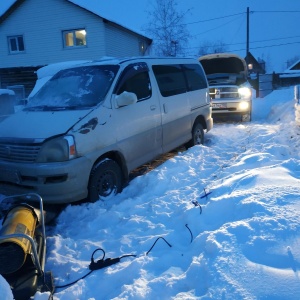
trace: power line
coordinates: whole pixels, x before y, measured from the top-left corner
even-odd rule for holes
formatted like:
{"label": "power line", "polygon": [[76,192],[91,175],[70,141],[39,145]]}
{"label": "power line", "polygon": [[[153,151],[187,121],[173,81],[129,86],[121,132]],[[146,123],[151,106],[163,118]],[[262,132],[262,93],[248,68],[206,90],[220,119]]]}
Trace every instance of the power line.
{"label": "power line", "polygon": [[192,35],[194,36],[198,36],[206,33],[217,29],[226,25],[237,20],[238,19],[239,19],[239,17],[234,19],[232,20],[231,20],[218,26],[207,30],[203,32],[196,34]]}
{"label": "power line", "polygon": [[[280,44],[276,44],[265,46],[251,47],[252,50],[259,49],[274,47],[283,46],[295,44],[299,44],[300,42],[300,41],[296,42],[293,42]],[[238,50],[232,50],[235,51],[240,51]]]}
{"label": "power line", "polygon": [[[300,36],[298,35],[299,36],[284,37],[278,38],[268,39],[262,40],[252,41],[250,42],[251,44],[256,43],[261,43],[263,42],[274,41],[288,39],[295,38],[299,38]],[[231,46],[243,44],[246,42],[239,42],[237,43],[223,44],[223,46]],[[198,47],[193,47],[196,48]],[[212,44],[211,46],[213,46]]]}
{"label": "power line", "polygon": [[300,11],[250,11],[253,13],[300,13]]}
{"label": "power line", "polygon": [[[233,14],[220,17],[216,18],[209,19],[192,22],[184,24],[185,25],[195,24],[197,23],[213,21],[231,17],[235,16],[239,16],[245,14],[245,12],[240,12],[242,13]],[[264,46],[251,47],[251,49],[259,49],[266,48],[275,47],[300,43],[300,42],[292,42],[290,43],[286,43],[276,44]],[[294,36],[292,37],[286,37],[269,39],[256,41],[251,41],[251,44],[256,43],[260,43],[264,42],[280,40],[294,38],[299,38],[300,36]],[[283,10],[279,11],[250,11],[250,13],[300,13],[300,11],[286,11]],[[233,19],[235,20],[231,20],[216,27],[200,33],[192,35],[196,36],[204,34],[210,31],[212,31],[224,26],[238,19],[238,18]],[[239,42],[241,43],[227,44],[222,45],[224,46],[229,46],[243,44],[246,42]],[[191,48],[187,48],[185,49],[199,48],[201,47],[192,47]],[[240,49],[238,50],[232,50],[235,51],[241,51],[246,49]],[[210,45],[213,46],[215,45]]]}
{"label": "power line", "polygon": [[[182,25],[189,25],[201,23],[206,22],[218,20],[235,16],[246,14],[246,12],[241,12],[239,13],[228,15],[223,16],[209,19],[196,21],[187,23],[183,23]],[[250,13],[300,13],[300,11],[250,11]]]}
{"label": "power line", "polygon": [[[265,46],[251,47],[250,46],[250,50],[260,49],[274,47],[284,46],[289,45],[296,44],[300,44],[300,41],[296,42],[294,42],[278,44],[269,45]],[[246,49],[244,48],[240,49],[231,50],[228,52],[230,52],[244,51]],[[188,48],[184,48],[185,50],[198,49],[201,47],[190,47]],[[231,46],[229,45],[225,45],[227,44],[223,45],[222,43],[222,46]],[[210,47],[209,45],[206,47]],[[210,45],[213,46],[215,45]]]}
{"label": "power line", "polygon": [[205,22],[213,21],[222,19],[235,16],[245,14],[245,12],[240,13],[234,14],[233,14],[219,17],[205,20],[201,20],[193,22],[182,24],[184,25],[188,25],[200,23]]}

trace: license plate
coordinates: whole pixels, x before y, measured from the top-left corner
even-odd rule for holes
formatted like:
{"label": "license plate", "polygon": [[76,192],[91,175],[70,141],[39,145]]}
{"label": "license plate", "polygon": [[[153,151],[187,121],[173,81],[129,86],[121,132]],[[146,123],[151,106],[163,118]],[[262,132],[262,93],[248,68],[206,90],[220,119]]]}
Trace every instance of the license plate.
{"label": "license plate", "polygon": [[221,108],[225,108],[223,109],[227,108],[227,103],[213,103],[212,106],[212,108],[216,108],[220,109]]}
{"label": "license plate", "polygon": [[19,183],[21,182],[19,172],[17,171],[4,169],[0,169],[0,181],[3,181],[15,183]]}

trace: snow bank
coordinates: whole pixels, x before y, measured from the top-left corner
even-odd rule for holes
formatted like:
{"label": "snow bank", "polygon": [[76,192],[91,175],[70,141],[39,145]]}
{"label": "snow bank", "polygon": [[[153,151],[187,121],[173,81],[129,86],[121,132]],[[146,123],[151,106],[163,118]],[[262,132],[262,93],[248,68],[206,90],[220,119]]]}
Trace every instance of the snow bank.
{"label": "snow bank", "polygon": [[[281,299],[298,300],[300,293],[299,275],[300,257],[300,158],[299,154],[300,140],[299,130],[294,119],[293,88],[274,92],[265,99],[254,99],[253,122],[236,124],[224,123],[215,124],[214,129],[205,136],[205,145],[181,151],[151,171],[132,180],[123,192],[109,201],[67,206],[59,216],[55,225],[47,228],[47,253],[46,270],[53,271],[56,287],[54,300],[101,299],[187,299],[191,300],[226,299],[244,300],[267,299]],[[119,263],[93,272],[88,276],[65,289],[58,287],[76,281],[88,273],[92,252],[101,247],[105,252],[105,258],[121,258]],[[94,257],[96,261],[103,258],[99,250]],[[128,254],[137,256],[121,257]]]}
{"label": "snow bank", "polygon": [[1,299],[6,300],[13,300],[13,295],[9,285],[5,279],[0,275],[0,289]]}

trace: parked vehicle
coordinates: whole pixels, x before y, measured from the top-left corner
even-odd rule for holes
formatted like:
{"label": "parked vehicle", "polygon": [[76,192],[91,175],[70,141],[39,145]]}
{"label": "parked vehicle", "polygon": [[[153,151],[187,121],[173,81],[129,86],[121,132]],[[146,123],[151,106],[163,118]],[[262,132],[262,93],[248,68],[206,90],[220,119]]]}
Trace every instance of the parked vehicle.
{"label": "parked vehicle", "polygon": [[251,121],[252,99],[251,85],[247,82],[247,66],[245,60],[237,55],[228,53],[219,53],[202,56],[199,59],[205,71],[209,84],[209,91],[212,101],[212,112],[213,116],[221,116],[240,115],[242,121]]}
{"label": "parked vehicle", "polygon": [[7,89],[0,89],[0,120],[6,116],[7,115],[14,113],[15,95],[14,91]]}
{"label": "parked vehicle", "polygon": [[129,59],[104,59],[99,61],[49,65],[40,70],[37,85],[28,99],[28,103],[23,110],[5,118],[0,124],[0,193],[6,195],[27,192],[34,192],[40,194],[46,203],[67,203],[85,199],[92,201],[108,198],[121,191],[131,171],[158,156],[184,144],[190,146],[203,143],[204,130],[209,131],[213,125],[207,80],[202,67],[196,59],[154,58],[133,58]]}

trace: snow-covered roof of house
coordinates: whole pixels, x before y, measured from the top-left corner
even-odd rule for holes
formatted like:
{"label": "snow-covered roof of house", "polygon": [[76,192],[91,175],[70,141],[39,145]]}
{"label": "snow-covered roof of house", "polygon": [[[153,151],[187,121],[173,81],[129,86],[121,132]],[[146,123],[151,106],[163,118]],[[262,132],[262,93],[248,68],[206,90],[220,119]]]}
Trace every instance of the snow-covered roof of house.
{"label": "snow-covered roof of house", "polygon": [[[144,34],[134,29],[129,28],[118,21],[114,17],[113,9],[112,11],[110,8],[111,7],[107,5],[106,1],[84,0],[66,0],[100,17],[118,25],[146,38],[150,40],[152,40],[150,38],[145,36]],[[19,1],[25,1],[23,0],[1,0],[0,3],[0,18],[15,4]]]}
{"label": "snow-covered roof of house", "polygon": [[287,72],[289,73],[294,72],[292,73],[296,72],[300,72],[300,60],[297,61],[286,70],[285,69],[285,73]]}
{"label": "snow-covered roof of house", "polygon": [[287,78],[300,77],[300,60],[298,60],[292,65],[281,74],[278,76],[281,78]]}

